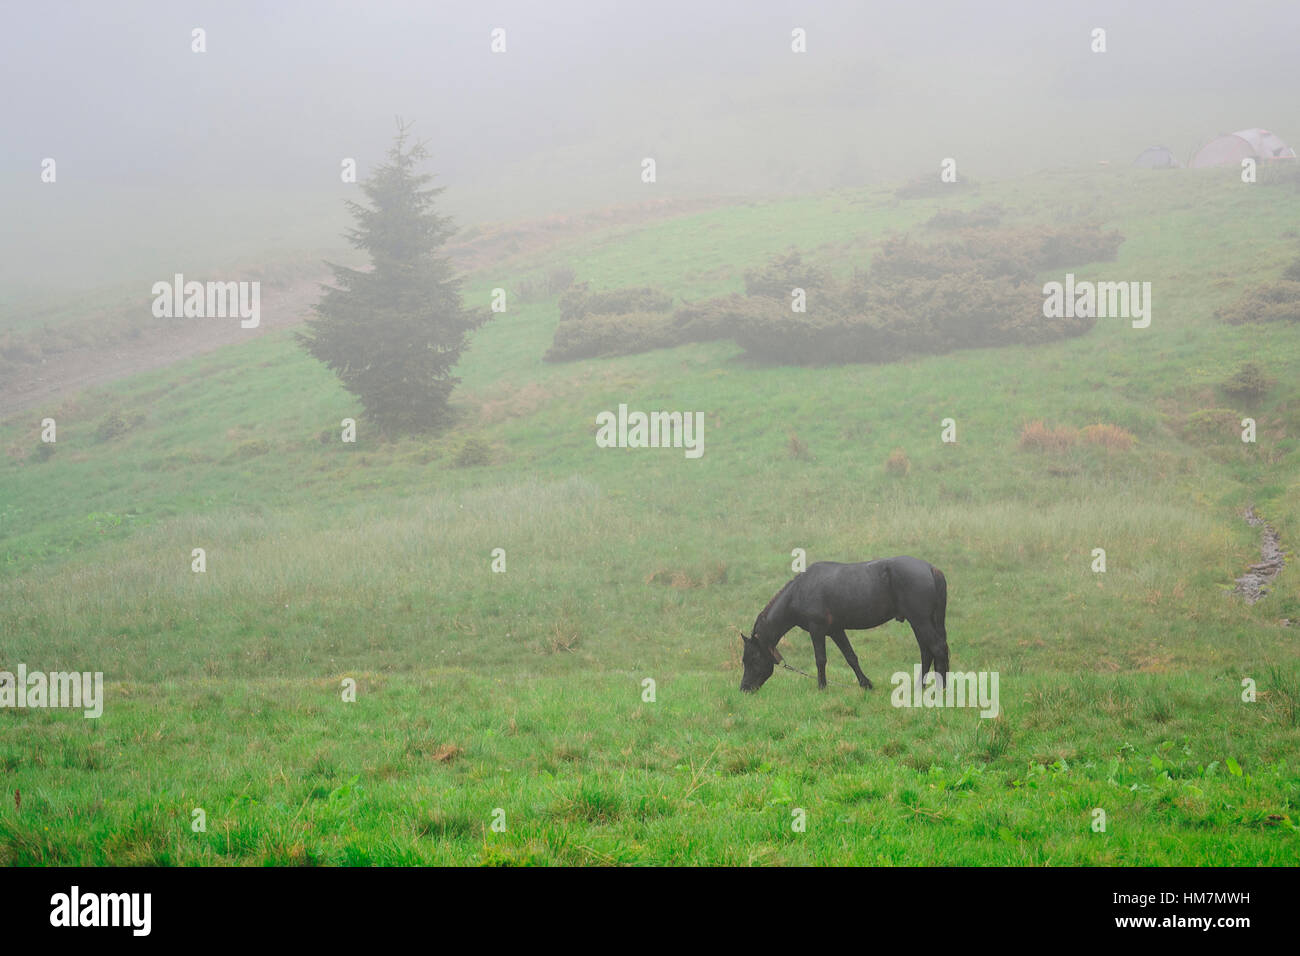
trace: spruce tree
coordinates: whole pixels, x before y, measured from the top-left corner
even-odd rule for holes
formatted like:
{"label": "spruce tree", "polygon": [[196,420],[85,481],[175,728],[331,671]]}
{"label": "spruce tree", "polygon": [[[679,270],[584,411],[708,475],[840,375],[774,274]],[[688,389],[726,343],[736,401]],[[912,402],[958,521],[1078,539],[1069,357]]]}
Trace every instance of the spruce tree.
{"label": "spruce tree", "polygon": [[428,154],[421,142],[407,147],[408,126],[401,125],[387,159],[360,185],[372,208],[349,200],[346,206],[358,224],[347,232],[348,242],[369,254],[373,269],[362,271],[329,263],[337,287],[325,286],[322,299],[314,308],[316,316],[297,337],[309,353],[335,371],[346,388],[360,399],[369,419],[388,432],[428,431],[447,425],[452,417],[449,397],[458,380],[452,372],[466,346],[466,334],[486,322],[488,313],[466,310],[461,299],[460,281],[451,263],[437,252],[455,231],[452,221],[434,211],[434,201],[446,187],[429,187],[433,175],[416,171]]}

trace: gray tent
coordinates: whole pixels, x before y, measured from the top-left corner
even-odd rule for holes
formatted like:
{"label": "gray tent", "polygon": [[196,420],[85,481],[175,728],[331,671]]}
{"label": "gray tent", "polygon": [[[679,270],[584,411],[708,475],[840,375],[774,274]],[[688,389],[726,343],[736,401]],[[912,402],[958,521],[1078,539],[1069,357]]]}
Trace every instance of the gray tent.
{"label": "gray tent", "polygon": [[1190,168],[1198,168],[1229,165],[1238,167],[1243,159],[1253,158],[1259,161],[1297,159],[1297,153],[1275,134],[1262,128],[1252,128],[1217,137],[1198,150],[1189,163]]}
{"label": "gray tent", "polygon": [[1132,165],[1137,167],[1154,169],[1181,168],[1182,164],[1167,147],[1159,146],[1152,146],[1145,150],[1133,161]]}

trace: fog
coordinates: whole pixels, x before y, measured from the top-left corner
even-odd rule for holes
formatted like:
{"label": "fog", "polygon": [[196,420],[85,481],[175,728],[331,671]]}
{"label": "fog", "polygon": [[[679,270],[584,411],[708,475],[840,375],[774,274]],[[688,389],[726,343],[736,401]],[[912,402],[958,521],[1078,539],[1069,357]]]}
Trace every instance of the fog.
{"label": "fog", "polygon": [[[1125,163],[1150,144],[1168,145],[1181,158],[1218,133],[1256,125],[1273,129],[1294,145],[1300,138],[1295,38],[1300,35],[1300,4],[1289,2],[1051,2],[866,4],[858,2],[519,2],[160,2],[7,4],[0,46],[4,148],[0,152],[0,277],[6,302],[282,254],[336,248],[346,220],[340,200],[358,193],[338,178],[342,158],[355,157],[362,175],[384,157],[399,115],[428,143],[449,211],[463,224],[587,209],[622,202],[703,195],[758,196],[878,183],[936,171],[943,157],[955,157],[962,176],[1003,178],[1046,167]],[[657,161],[657,183],[640,182],[642,157]],[[807,30],[807,53],[791,53],[791,29]],[[1108,31],[1104,55],[1089,50],[1094,26]],[[505,29],[507,52],[492,54],[490,31]],[[57,183],[41,183],[41,162],[57,161]],[[206,30],[206,53],[191,52],[191,30]]]}

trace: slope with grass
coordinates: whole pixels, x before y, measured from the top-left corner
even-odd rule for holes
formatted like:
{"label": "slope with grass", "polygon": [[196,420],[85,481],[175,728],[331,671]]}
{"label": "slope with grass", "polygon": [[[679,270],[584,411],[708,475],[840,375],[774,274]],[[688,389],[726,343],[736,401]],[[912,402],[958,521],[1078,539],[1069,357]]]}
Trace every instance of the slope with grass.
{"label": "slope with grass", "polygon": [[[467,284],[478,301],[532,273],[565,264],[595,288],[650,284],[689,301],[740,290],[744,271],[792,245],[845,274],[891,232],[916,231],[939,210],[1001,203],[1010,222],[1097,221],[1126,235],[1117,261],[1073,269],[1080,279],[1151,280],[1156,304],[1150,329],[1105,319],[1081,339],[827,370],[748,364],[727,341],[560,365],[542,363],[557,321],[555,301],[513,306],[477,334],[461,370],[462,425],[440,437],[385,440],[361,426],[356,446],[338,442],[339,421],[360,409],[281,332],[6,419],[0,433],[0,667],[105,672],[109,701],[97,722],[63,711],[0,711],[0,766],[10,799],[0,800],[0,859],[7,863],[766,863],[1293,864],[1300,860],[1297,632],[1280,622],[1300,618],[1300,574],[1284,570],[1270,596],[1249,608],[1231,594],[1232,581],[1257,557],[1258,537],[1239,512],[1253,504],[1291,547],[1299,538],[1300,328],[1226,326],[1213,312],[1296,257],[1298,196],[1213,175],[1158,176],[1111,170],[1050,173],[941,198],[902,201],[885,189],[719,208],[587,237]],[[781,672],[756,696],[740,695],[737,636],[788,577],[793,548],[819,561],[914,553],[946,571],[953,668],[1000,673],[1000,715],[890,707],[889,676],[919,661],[905,624],[849,636],[878,691],[828,690]],[[705,453],[596,448],[594,415],[618,407],[705,412]],[[1081,441],[1050,449],[1021,448],[1022,427],[1035,420],[1075,430],[1104,422],[1137,437],[1130,450]],[[1252,358],[1278,383],[1248,407],[1223,396],[1218,384]],[[1195,415],[1219,407],[1258,420],[1256,445]],[[807,670],[813,655],[800,632],[787,637],[787,658]],[[37,454],[39,419],[59,421],[56,450]],[[957,421],[957,443],[940,442],[942,419]],[[206,549],[207,572],[191,572],[191,550]],[[346,677],[358,681],[356,703],[341,699]],[[1243,702],[1243,677],[1257,682],[1258,700]],[[192,831],[193,809],[206,810],[207,832]],[[492,573],[494,548],[505,549],[506,573]],[[1106,573],[1092,571],[1095,547],[1106,549]],[[832,648],[832,677],[849,675]],[[885,468],[899,450],[909,467]]]}

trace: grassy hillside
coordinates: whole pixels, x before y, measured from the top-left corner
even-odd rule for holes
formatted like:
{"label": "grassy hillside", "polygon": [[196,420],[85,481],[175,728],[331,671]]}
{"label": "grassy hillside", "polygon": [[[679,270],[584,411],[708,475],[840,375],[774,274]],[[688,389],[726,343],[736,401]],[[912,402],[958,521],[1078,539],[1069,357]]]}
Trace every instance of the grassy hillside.
{"label": "grassy hillside", "polygon": [[[0,767],[8,797],[0,801],[0,861],[7,863],[770,863],[1295,864],[1300,858],[1300,651],[1300,572],[1288,568],[1264,601],[1246,607],[1230,585],[1258,556],[1259,533],[1239,516],[1252,503],[1291,548],[1300,537],[1300,329],[1288,324],[1228,327],[1212,314],[1297,257],[1300,193],[1209,173],[1052,172],[935,199],[901,201],[886,189],[727,207],[576,240],[468,283],[472,301],[559,264],[600,288],[649,284],[688,300],[740,290],[744,270],[793,245],[846,273],[890,232],[915,231],[938,210],[1001,202],[1013,222],[1099,222],[1126,235],[1118,261],[1073,269],[1080,279],[1151,281],[1155,305],[1150,329],[1102,318],[1087,336],[1047,346],[976,350],[891,364],[814,369],[752,365],[728,342],[550,366],[541,362],[557,320],[555,301],[512,307],[475,335],[456,398],[464,423],[441,437],[385,441],[370,433],[355,401],[281,332],[0,422],[0,668],[104,671],[110,694],[99,721],[65,711],[0,710]],[[891,708],[889,678],[920,660],[909,628],[899,622],[849,636],[877,690],[868,694],[779,672],[757,696],[740,695],[738,636],[790,574],[793,548],[815,561],[916,554],[947,573],[952,668],[1000,673],[1001,714]],[[704,412],[705,454],[596,448],[594,416],[618,407]],[[1059,425],[1117,424],[1138,438],[1133,450],[1022,451],[1020,429],[1032,419]],[[1225,397],[1217,385],[1252,358],[1278,383],[1250,407]],[[1224,408],[1259,421],[1258,444],[1198,426],[1197,411]],[[810,670],[813,656],[802,631],[785,640],[787,661]],[[37,455],[39,420],[58,420],[56,451]],[[342,418],[361,419],[356,446],[337,441]],[[487,463],[464,465],[466,444],[490,449]],[[897,448],[911,461],[902,477],[884,467]],[[942,419],[956,419],[957,444],[940,442]],[[206,549],[207,573],[191,572],[191,549]],[[1241,701],[1242,678],[1258,682],[1258,702]],[[507,572],[491,572],[492,549],[506,550]],[[831,679],[852,680],[832,647]],[[1106,549],[1107,572],[1091,571],[1093,548]],[[358,681],[356,704],[340,699],[346,677]],[[193,809],[206,810],[207,832],[191,831]],[[1091,831],[1094,808],[1106,810],[1107,832]],[[807,832],[791,829],[793,809],[807,811]]]}

